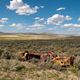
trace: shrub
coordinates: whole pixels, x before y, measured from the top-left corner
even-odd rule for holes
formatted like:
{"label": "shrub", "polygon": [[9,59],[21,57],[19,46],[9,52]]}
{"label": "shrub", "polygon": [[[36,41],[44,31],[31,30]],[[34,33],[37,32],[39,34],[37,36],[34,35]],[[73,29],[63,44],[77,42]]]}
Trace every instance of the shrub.
{"label": "shrub", "polygon": [[27,68],[23,65],[19,65],[15,67],[15,71],[19,72],[26,69]]}
{"label": "shrub", "polygon": [[80,71],[80,56],[77,56],[75,60],[74,59],[74,63],[75,67],[79,69]]}
{"label": "shrub", "polygon": [[0,59],[1,57],[1,56],[4,51],[5,50],[0,49]]}
{"label": "shrub", "polygon": [[11,59],[11,56],[9,52],[3,52],[1,56],[2,59]]}
{"label": "shrub", "polygon": [[62,71],[66,69],[58,64],[55,64],[54,62],[54,64],[49,62],[47,63],[45,63],[38,66],[42,69],[54,69],[58,71]]}
{"label": "shrub", "polygon": [[62,70],[62,67],[58,64],[53,64],[53,69],[60,71]]}
{"label": "shrub", "polygon": [[12,53],[8,51],[3,51],[1,55],[1,58],[4,59],[14,59],[18,57],[14,54],[16,53]]}

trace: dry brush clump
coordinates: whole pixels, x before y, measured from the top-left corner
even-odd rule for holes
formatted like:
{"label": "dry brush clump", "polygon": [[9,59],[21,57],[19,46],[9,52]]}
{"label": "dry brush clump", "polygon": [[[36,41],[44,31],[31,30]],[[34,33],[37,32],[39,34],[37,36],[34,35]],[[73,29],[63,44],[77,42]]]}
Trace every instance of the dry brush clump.
{"label": "dry brush clump", "polygon": [[17,59],[17,57],[15,53],[11,52],[8,50],[9,51],[5,50],[1,50],[0,48],[0,59]]}
{"label": "dry brush clump", "polygon": [[80,71],[80,56],[77,56],[74,62],[75,67],[79,69]]}

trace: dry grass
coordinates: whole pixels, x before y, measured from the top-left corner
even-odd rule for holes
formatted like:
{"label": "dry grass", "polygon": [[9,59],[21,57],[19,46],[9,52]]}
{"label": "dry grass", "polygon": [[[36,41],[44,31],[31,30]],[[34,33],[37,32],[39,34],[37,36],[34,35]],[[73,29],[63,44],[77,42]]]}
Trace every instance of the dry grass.
{"label": "dry grass", "polygon": [[40,40],[53,39],[64,39],[65,36],[60,36],[48,35],[0,35],[0,40]]}
{"label": "dry grass", "polygon": [[31,63],[27,62],[22,62],[15,60],[7,60],[4,59],[0,60],[0,80],[79,80],[80,76],[79,77],[71,71],[67,70],[63,72],[64,71],[58,71],[53,69],[49,70],[51,69],[47,69],[43,70],[45,69],[40,69],[35,65]]}
{"label": "dry grass", "polygon": [[[18,39],[18,37],[14,37],[14,38],[10,36],[6,38],[5,39],[5,35],[4,37],[0,37],[0,80],[79,80],[80,78],[80,64],[77,63],[80,63],[80,39],[61,40],[29,40],[24,36],[21,40],[20,36]],[[75,65],[78,65],[76,66],[70,67],[65,70],[60,71],[58,68],[60,67],[55,65],[53,66],[51,64],[47,63],[47,65],[43,64],[43,66],[39,64],[36,64],[30,63],[26,61],[22,62],[24,61],[19,61],[17,58],[17,53],[18,51],[27,50],[25,49],[32,50],[33,50],[37,52],[42,51],[53,51],[54,49],[54,53],[59,54],[60,54],[63,50],[66,55],[68,55],[77,54],[78,56],[77,60],[75,61]],[[53,67],[56,68],[57,69],[53,69],[49,67]],[[23,39],[24,37],[25,39],[25,40]],[[79,66],[79,71],[78,69]],[[30,37],[28,38],[30,39]]]}

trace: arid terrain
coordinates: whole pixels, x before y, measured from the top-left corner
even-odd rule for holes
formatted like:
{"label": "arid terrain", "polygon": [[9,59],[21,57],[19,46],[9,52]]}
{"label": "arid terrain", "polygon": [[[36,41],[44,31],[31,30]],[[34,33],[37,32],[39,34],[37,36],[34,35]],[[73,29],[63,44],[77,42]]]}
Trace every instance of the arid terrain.
{"label": "arid terrain", "polygon": [[58,39],[62,38],[60,39],[67,37],[64,35],[59,35],[47,34],[1,34],[0,37],[0,39],[3,39],[1,40],[5,39],[9,40],[9,39],[14,40],[18,39],[16,40],[36,40],[39,39],[37,40],[43,39],[41,40],[48,39]]}
{"label": "arid terrain", "polygon": [[[67,38],[60,36],[62,37],[52,37],[52,35],[48,36],[50,35],[32,35],[28,36],[25,35],[21,37],[20,38],[21,34],[20,36],[12,35],[14,36],[10,35],[1,35],[0,38],[0,80],[45,80],[43,79],[48,80],[80,80],[80,37],[65,37]],[[23,51],[25,51],[26,50],[34,52],[43,53],[43,52],[46,53],[50,51],[52,51],[56,54],[59,55],[64,53],[67,56],[76,55],[76,60],[75,58],[74,65],[72,66],[67,67],[65,68],[60,67],[62,66],[52,64],[48,62],[42,65],[42,64],[31,62],[26,61],[22,61],[18,60],[18,52]]]}

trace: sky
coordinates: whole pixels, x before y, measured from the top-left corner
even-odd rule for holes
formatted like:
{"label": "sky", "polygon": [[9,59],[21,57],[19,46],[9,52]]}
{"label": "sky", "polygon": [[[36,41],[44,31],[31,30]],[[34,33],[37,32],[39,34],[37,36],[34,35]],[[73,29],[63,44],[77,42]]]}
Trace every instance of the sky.
{"label": "sky", "polygon": [[69,34],[80,35],[80,7],[79,9],[80,4],[80,0],[0,0],[0,32],[17,33],[44,33],[61,34]]}

